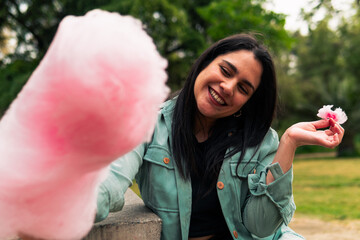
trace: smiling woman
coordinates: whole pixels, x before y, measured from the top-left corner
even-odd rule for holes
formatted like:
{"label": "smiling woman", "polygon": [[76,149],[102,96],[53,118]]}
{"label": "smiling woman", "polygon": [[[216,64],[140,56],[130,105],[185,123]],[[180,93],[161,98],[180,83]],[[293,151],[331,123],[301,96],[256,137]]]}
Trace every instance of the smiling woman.
{"label": "smiling woman", "polygon": [[[266,48],[250,35],[238,34],[218,41],[203,53],[194,64],[179,95],[165,103],[159,114],[158,121],[151,141],[139,146],[127,155],[114,162],[111,166],[111,176],[101,185],[98,200],[98,220],[104,219],[110,211],[121,210],[123,202],[123,194],[135,176],[144,202],[150,208],[163,220],[161,240],[202,240],[259,239],[268,240],[287,239],[298,240],[303,238],[288,227],[295,210],[292,192],[292,164],[295,151],[298,146],[309,144],[334,147],[340,143],[344,132],[341,126],[330,120],[294,124],[286,131],[279,142],[276,132],[270,128],[274,116],[277,92],[275,71],[272,59]],[[316,130],[320,128],[330,128],[326,131]]]}
{"label": "smiling woman", "polygon": [[[252,52],[247,50],[239,50],[241,51],[232,52],[219,56],[210,63],[198,76],[195,82],[194,89],[194,93],[197,105],[199,117],[195,127],[196,137],[201,143],[206,138],[210,128],[217,119],[229,116],[239,111],[244,104],[248,101],[259,85],[262,72],[262,68],[261,63],[257,60]],[[201,130],[201,126],[207,127]]]}

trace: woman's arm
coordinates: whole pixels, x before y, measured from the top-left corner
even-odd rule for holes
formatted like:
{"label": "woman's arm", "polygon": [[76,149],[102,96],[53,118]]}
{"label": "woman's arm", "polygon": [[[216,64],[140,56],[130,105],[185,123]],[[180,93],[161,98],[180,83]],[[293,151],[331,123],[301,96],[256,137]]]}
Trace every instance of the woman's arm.
{"label": "woman's arm", "polygon": [[130,152],[113,162],[110,166],[110,171],[106,179],[101,184],[99,187],[99,191],[97,201],[97,210],[95,222],[102,221],[108,216],[109,212],[113,212],[118,211],[122,209],[124,204],[124,195],[127,189],[132,185],[132,181],[135,177],[139,170],[142,164],[142,159],[145,153],[146,145],[145,143],[140,145]]}
{"label": "woman's arm", "polygon": [[[344,134],[344,129],[337,123],[332,119],[327,120],[321,120],[313,122],[306,122],[298,123],[294,125],[287,129],[281,138],[279,146],[276,154],[272,163],[279,163],[281,168],[284,173],[288,172],[291,168],[293,161],[295,153],[296,148],[300,146],[307,145],[316,145],[323,146],[329,148],[334,148],[340,144]],[[273,175],[270,170],[267,175],[267,184],[273,183],[274,179]],[[320,129],[326,129],[324,130],[318,130]]]}
{"label": "woman's arm", "polygon": [[[340,143],[344,133],[344,129],[332,120],[319,120],[321,121],[300,123],[294,125],[287,129],[282,137],[278,146],[277,145],[265,142],[266,146],[274,145],[273,151],[269,151],[267,156],[261,160],[270,164],[259,174],[249,174],[249,189],[251,194],[246,204],[243,214],[243,218],[245,226],[250,232],[259,237],[264,237],[272,234],[283,222],[287,225],[290,221],[295,210],[295,205],[292,195],[292,165],[296,147],[304,145],[319,145],[332,148],[337,146]],[[320,130],[318,129],[330,128],[326,130]]]}
{"label": "woman's arm", "polygon": [[[249,232],[258,237],[266,237],[274,233],[282,223],[289,224],[295,210],[295,204],[292,195],[292,182],[293,176],[291,170],[284,174],[281,169],[280,165],[277,163],[272,164],[274,158],[276,154],[279,144],[278,136],[275,131],[270,130],[259,147],[257,158],[258,164],[255,171],[248,175],[248,181],[249,193],[245,202],[243,212],[243,223]],[[273,172],[275,180],[267,186],[266,181],[267,172]]]}

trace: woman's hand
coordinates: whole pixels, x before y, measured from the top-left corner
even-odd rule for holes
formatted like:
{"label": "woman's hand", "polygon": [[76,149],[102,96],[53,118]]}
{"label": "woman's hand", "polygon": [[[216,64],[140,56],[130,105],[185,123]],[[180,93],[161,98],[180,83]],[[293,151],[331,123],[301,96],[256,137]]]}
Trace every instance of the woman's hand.
{"label": "woman's hand", "polygon": [[[344,129],[337,123],[332,119],[327,120],[322,120],[311,122],[301,122],[293,125],[287,129],[281,138],[277,152],[272,163],[279,163],[284,173],[286,173],[291,168],[293,161],[295,153],[297,147],[305,145],[317,145],[326,147],[333,148],[337,146],[341,143],[344,133]],[[274,179],[270,171],[267,176],[267,185],[274,181]]]}
{"label": "woman's hand", "polygon": [[339,145],[341,142],[345,131],[341,126],[332,119],[327,120],[322,120],[311,122],[303,122],[292,125],[291,127],[287,129],[282,138],[287,142],[293,145],[294,148],[305,145],[316,145],[323,146],[329,148],[333,148]]}

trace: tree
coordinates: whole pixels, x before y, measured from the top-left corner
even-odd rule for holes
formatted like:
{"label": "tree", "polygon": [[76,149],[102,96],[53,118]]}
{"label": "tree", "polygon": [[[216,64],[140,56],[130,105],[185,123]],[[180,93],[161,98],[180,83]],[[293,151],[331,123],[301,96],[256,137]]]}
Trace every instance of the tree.
{"label": "tree", "polygon": [[208,3],[205,1],[173,1],[161,0],[147,1],[143,0],[103,1],[97,0],[87,1],[81,0],[77,1],[61,0],[46,1],[38,0],[3,0],[0,4],[1,9],[0,14],[0,28],[6,27],[11,29],[15,32],[18,43],[15,54],[11,56],[12,60],[21,59],[25,59],[29,61],[41,58],[45,53],[55,33],[61,19],[67,15],[83,15],[88,11],[95,8],[99,8],[110,11],[118,12],[124,15],[131,15],[140,19],[144,24],[145,29],[154,40],[161,54],[168,59],[169,63],[168,71],[169,75],[169,85],[175,89],[180,87],[188,69],[191,63],[205,44],[204,35],[197,29],[201,29],[200,19],[193,10],[196,6]]}
{"label": "tree", "polygon": [[297,111],[304,116],[314,115],[322,105],[332,105],[343,108],[347,114],[350,120],[343,125],[348,130],[344,136],[343,140],[338,149],[338,156],[356,155],[357,151],[355,147],[355,136],[359,133],[360,129],[356,124],[360,119],[360,114],[358,106],[360,102],[359,87],[359,61],[356,54],[359,50],[356,49],[356,44],[359,40],[360,24],[358,17],[354,17],[353,21],[348,21],[344,19],[340,30],[333,30],[329,28],[329,21],[332,17],[328,14],[325,18],[318,22],[310,24],[308,36],[298,36],[299,41],[294,50],[297,60],[297,66],[296,77],[300,87],[299,91],[301,92],[303,100]]}
{"label": "tree", "polygon": [[26,82],[35,66],[35,62],[30,63],[26,61],[22,60],[17,60],[6,66],[8,68],[0,68],[0,108],[0,118],[4,114],[6,110],[12,101],[16,96]]}
{"label": "tree", "polygon": [[[99,8],[110,11],[118,12],[123,15],[131,15],[142,20],[145,29],[153,39],[159,51],[168,61],[168,71],[169,79],[168,83],[173,90],[180,89],[193,62],[208,45],[217,40],[228,35],[241,32],[264,32],[264,41],[274,51],[284,46],[289,46],[290,39],[284,28],[285,16],[264,10],[261,5],[267,0],[224,0],[220,1],[210,0],[152,0],[110,0],[106,1],[100,0],[53,0],[49,1],[37,0],[1,0],[0,5],[0,29],[6,27],[15,32],[18,42],[15,54],[9,57],[11,61],[24,60],[32,64],[38,62],[45,53],[55,33],[61,19],[67,15],[83,15],[88,11],[95,8]],[[231,23],[229,27],[223,28],[223,23]]]}
{"label": "tree", "polygon": [[360,39],[360,9],[358,9],[356,14],[348,22],[344,22],[340,29],[342,56],[343,58],[339,60],[343,63],[343,68],[345,72],[347,80],[342,87],[343,90],[342,95],[342,101],[347,110],[349,120],[346,126],[348,130],[346,133],[344,140],[340,148],[345,153],[352,154],[356,152],[356,149],[354,145],[354,139],[360,132],[360,126],[357,124],[360,120],[360,97],[359,93],[360,91],[360,62],[359,57],[360,51],[358,47]]}
{"label": "tree", "polygon": [[50,43],[56,30],[58,23],[58,18],[59,6],[56,1],[28,0],[2,0],[0,3],[0,28],[3,29],[6,27],[16,33],[16,37],[18,44],[16,51],[13,57],[15,59],[25,59],[29,60],[38,57],[42,57]]}
{"label": "tree", "polygon": [[201,29],[203,28],[201,20],[193,11],[193,9],[206,3],[205,1],[178,1],[156,0],[152,1],[140,0],[129,1],[127,8],[115,9],[123,15],[131,15],[140,19],[144,23],[146,31],[152,37],[160,52],[169,62],[168,70],[169,78],[168,83],[173,90],[180,88],[184,81],[191,64],[198,55],[200,50],[204,49],[205,37],[202,33]]}
{"label": "tree", "polygon": [[201,17],[206,21],[207,25],[206,31],[213,42],[232,34],[243,32],[257,34],[263,41],[266,45],[270,47],[273,52],[278,53],[284,49],[288,50],[293,42],[288,33],[284,28],[285,22],[285,15],[276,13],[265,9],[261,6],[267,1],[263,0],[223,0],[219,1],[212,1],[209,5],[199,8],[198,11]]}

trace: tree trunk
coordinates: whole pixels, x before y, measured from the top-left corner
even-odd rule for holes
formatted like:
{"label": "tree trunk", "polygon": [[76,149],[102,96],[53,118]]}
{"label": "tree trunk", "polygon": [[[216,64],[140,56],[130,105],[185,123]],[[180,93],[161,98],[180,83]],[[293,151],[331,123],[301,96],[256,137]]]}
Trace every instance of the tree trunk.
{"label": "tree trunk", "polygon": [[344,135],[343,140],[342,138],[342,143],[339,145],[337,155],[339,157],[355,156],[359,154],[358,153],[355,146],[355,134],[349,131],[347,131]]}

